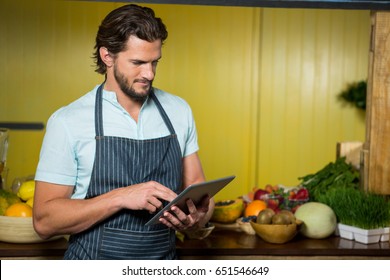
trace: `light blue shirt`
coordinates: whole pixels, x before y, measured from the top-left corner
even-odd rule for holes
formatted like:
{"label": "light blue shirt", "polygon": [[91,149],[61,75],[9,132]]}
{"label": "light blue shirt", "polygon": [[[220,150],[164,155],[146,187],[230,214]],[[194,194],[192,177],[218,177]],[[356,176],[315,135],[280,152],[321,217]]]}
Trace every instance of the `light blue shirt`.
{"label": "light blue shirt", "polygon": [[[46,131],[41,149],[39,161],[35,176],[35,180],[58,184],[76,186],[72,198],[81,199],[85,197],[89,185],[95,157],[95,99],[98,85],[93,90],[72,103],[56,111],[48,120]],[[154,102],[148,98],[141,108],[137,122],[128,114],[118,102],[115,93],[103,90],[103,123],[104,135],[122,137],[141,140],[163,137],[170,134]],[[168,116],[175,130],[180,146],[183,158],[198,151],[197,132],[191,108],[183,99],[155,88],[154,92]]]}

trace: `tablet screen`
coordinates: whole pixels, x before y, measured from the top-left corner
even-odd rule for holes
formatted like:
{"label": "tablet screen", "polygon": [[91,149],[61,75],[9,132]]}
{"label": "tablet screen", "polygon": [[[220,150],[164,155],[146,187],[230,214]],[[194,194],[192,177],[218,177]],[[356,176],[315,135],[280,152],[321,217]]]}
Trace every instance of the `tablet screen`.
{"label": "tablet screen", "polygon": [[192,200],[196,206],[207,194],[211,198],[218,192],[233,180],[236,176],[230,176],[226,177],[191,185],[183,190],[178,196],[152,217],[153,218],[144,225],[149,226],[159,222],[159,218],[163,215],[164,212],[168,210],[174,205],[178,206],[182,211],[188,214],[188,210],[186,204],[186,199],[192,199]]}

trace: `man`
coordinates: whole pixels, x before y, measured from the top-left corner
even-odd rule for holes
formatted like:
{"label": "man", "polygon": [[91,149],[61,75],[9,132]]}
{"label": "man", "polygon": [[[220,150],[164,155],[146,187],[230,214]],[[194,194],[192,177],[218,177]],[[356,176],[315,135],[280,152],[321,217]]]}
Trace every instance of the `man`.
{"label": "man", "polygon": [[42,238],[49,238],[55,235],[70,234],[69,246],[64,259],[176,259],[175,242],[175,230],[196,230],[208,222],[214,207],[213,201],[207,197],[197,206],[190,199],[187,203],[189,211],[188,215],[175,206],[160,219],[160,223],[149,227],[144,225],[166,201],[172,201],[185,186],[204,181],[204,175],[198,155],[197,135],[191,109],[183,99],[152,87],[158,61],[161,57],[162,45],[168,34],[164,25],[151,9],[131,4],[113,10],[102,22],[97,33],[94,57],[97,65],[97,72],[105,75],[105,82],[74,102],[54,113],[49,120],[35,177],[36,185],[34,208],[34,228]]}

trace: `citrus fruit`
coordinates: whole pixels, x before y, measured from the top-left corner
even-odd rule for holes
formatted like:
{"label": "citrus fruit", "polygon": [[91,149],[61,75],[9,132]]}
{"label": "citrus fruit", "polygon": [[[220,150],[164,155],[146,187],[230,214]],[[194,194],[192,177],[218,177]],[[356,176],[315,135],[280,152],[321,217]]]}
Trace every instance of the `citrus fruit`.
{"label": "citrus fruit", "polygon": [[31,198],[27,200],[26,203],[28,205],[31,207],[33,207],[33,204],[34,198]]}
{"label": "citrus fruit", "polygon": [[24,201],[26,201],[33,197],[35,192],[35,181],[31,180],[23,182],[19,189],[17,193],[17,196],[21,198]]}
{"label": "citrus fruit", "polygon": [[260,212],[262,210],[267,208],[267,205],[265,201],[261,200],[253,200],[253,201],[249,203],[246,207],[244,212],[244,216],[248,217],[249,216],[257,216]]}
{"label": "citrus fruit", "polygon": [[5,216],[16,217],[32,217],[32,207],[22,202],[17,203],[13,204],[7,208],[5,212]]}

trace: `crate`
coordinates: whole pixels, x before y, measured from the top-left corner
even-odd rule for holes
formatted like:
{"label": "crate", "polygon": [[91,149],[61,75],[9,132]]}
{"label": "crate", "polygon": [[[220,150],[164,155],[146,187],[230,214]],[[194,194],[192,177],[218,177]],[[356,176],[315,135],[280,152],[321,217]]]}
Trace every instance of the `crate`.
{"label": "crate", "polygon": [[353,141],[351,142],[338,142],[337,145],[336,157],[338,158],[342,157],[346,157],[346,162],[352,164],[358,171],[360,168],[361,162],[360,158],[361,156],[361,152],[363,148],[363,142]]}

